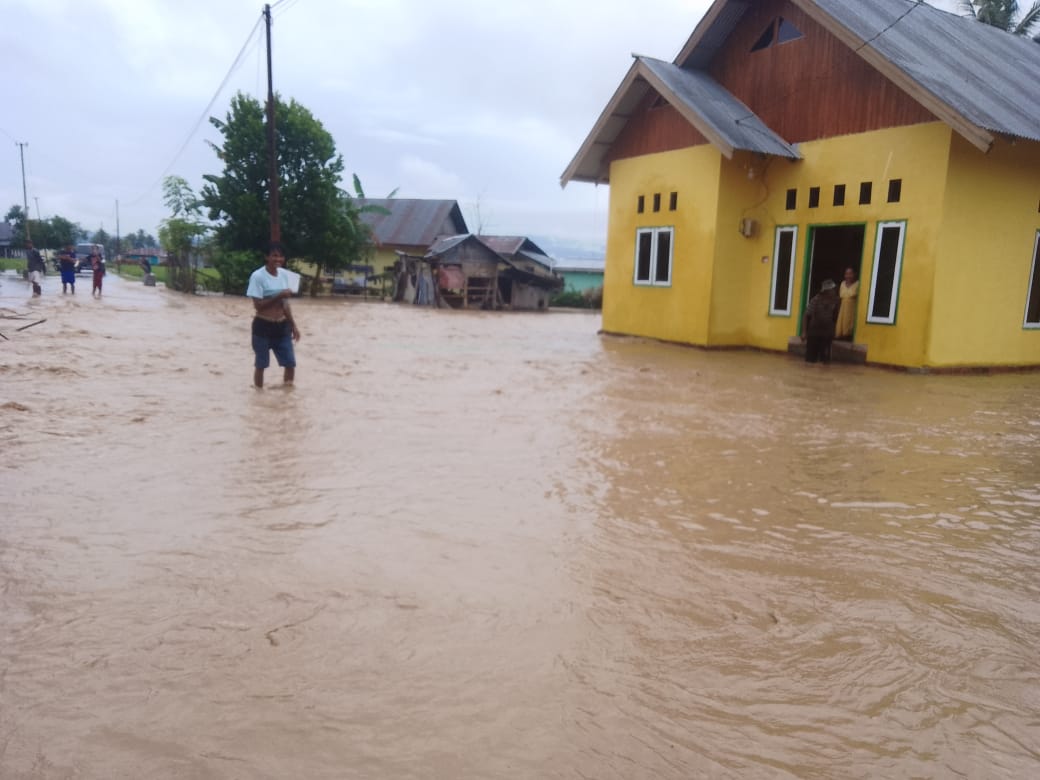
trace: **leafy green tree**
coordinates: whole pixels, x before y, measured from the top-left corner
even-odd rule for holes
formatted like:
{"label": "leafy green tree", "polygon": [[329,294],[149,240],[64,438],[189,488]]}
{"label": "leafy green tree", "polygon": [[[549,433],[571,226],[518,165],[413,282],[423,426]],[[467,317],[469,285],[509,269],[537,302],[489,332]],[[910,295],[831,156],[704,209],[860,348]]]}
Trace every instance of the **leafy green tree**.
{"label": "leafy green tree", "polygon": [[33,229],[35,234],[35,225],[40,225],[48,239],[44,246],[55,248],[77,243],[86,234],[79,225],[63,217],[55,215],[42,223],[36,222]]}
{"label": "leafy green tree", "polygon": [[[306,108],[292,99],[287,105],[276,96],[276,146],[279,169],[279,197],[282,237],[291,257],[304,259],[316,265],[319,272],[336,270],[358,261],[367,249],[367,231],[354,204],[338,188],[344,165],[330,134]],[[226,119],[210,118],[223,137],[222,145],[210,144],[225,167],[222,175],[206,175],[201,195],[211,220],[217,221],[216,240],[224,250],[260,250],[269,236],[268,190],[264,109],[258,100],[240,93],[233,98]]]}
{"label": "leafy green tree", "polygon": [[221,284],[221,291],[226,294],[245,295],[251,273],[259,267],[263,260],[257,251],[235,250],[227,250],[218,246],[214,250],[211,261],[220,276]]}
{"label": "leafy green tree", "polygon": [[[961,7],[967,14],[981,22],[1020,36],[1030,36],[1035,29],[1040,28],[1040,1],[1034,3],[1024,14],[1020,14],[1019,3],[1015,0],[961,0]],[[1032,39],[1040,43],[1040,32]]]}
{"label": "leafy green tree", "polygon": [[163,247],[167,250],[169,271],[167,283],[172,288],[182,292],[195,292],[197,264],[194,260],[199,248],[200,240],[210,228],[202,219],[202,205],[186,180],[177,176],[167,176],[163,183],[164,203],[172,215],[163,220],[159,229],[159,237]]}
{"label": "leafy green tree", "polygon": [[123,246],[127,248],[138,249],[149,247],[155,247],[160,244],[155,237],[141,229],[135,232],[128,233],[122,240]]}
{"label": "leafy green tree", "polygon": [[[14,245],[19,246],[23,245],[26,238],[25,229],[26,215],[21,205],[11,205],[3,220],[12,223],[13,234],[12,238]],[[46,246],[44,243],[39,245]]]}

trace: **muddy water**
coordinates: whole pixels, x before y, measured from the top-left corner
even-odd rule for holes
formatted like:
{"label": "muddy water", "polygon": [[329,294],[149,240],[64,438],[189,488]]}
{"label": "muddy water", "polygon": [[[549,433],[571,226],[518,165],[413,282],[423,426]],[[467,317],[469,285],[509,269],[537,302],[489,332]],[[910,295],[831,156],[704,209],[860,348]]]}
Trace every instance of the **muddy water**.
{"label": "muddy water", "polygon": [[187,298],[109,278],[104,301],[48,293],[30,305],[21,281],[0,279],[0,309],[47,320],[0,342],[0,778],[721,778],[1028,777],[1040,771],[1040,376],[914,377],[849,367],[813,368],[773,355],[697,351],[597,336],[596,316],[440,313],[393,306],[301,301],[298,387],[252,391],[247,306],[242,300]]}

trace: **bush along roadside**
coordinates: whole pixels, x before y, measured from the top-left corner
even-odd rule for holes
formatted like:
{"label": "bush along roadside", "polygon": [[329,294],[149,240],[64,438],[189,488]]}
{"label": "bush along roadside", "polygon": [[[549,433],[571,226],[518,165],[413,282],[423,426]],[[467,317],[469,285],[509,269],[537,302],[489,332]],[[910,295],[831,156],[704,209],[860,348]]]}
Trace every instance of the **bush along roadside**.
{"label": "bush along roadside", "polygon": [[583,291],[565,290],[552,297],[550,301],[550,306],[564,308],[579,308],[600,310],[602,306],[603,288],[599,287]]}

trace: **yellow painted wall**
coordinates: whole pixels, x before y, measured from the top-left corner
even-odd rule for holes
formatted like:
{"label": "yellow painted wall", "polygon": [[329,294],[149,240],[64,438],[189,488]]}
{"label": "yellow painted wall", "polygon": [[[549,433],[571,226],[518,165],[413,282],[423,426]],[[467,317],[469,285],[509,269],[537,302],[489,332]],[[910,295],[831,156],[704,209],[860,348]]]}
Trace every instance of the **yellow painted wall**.
{"label": "yellow painted wall", "polygon": [[397,256],[393,248],[376,248],[367,264],[372,266],[374,270],[373,272],[377,274],[387,270],[391,270],[397,260]]}
{"label": "yellow painted wall", "polygon": [[[711,346],[742,346],[754,343],[751,321],[768,312],[769,279],[764,297],[757,297],[753,290],[762,256],[772,256],[772,228],[763,241],[761,224],[757,228],[757,235],[747,238],[739,230],[741,219],[752,216],[755,207],[769,195],[760,175],[748,175],[749,170],[761,169],[761,164],[750,153],[737,152],[732,160],[722,159],[712,293],[710,342]],[[783,319],[774,323],[776,343],[785,347],[790,321]],[[767,252],[760,248],[766,243],[770,244]]]}
{"label": "yellow painted wall", "polygon": [[[800,145],[801,162],[738,153],[728,161],[711,145],[617,161],[611,166],[611,199],[603,318],[604,330],[706,346],[750,346],[783,351],[800,330],[807,281],[810,228],[846,224],[865,225],[855,342],[866,346],[868,362],[908,367],[1040,364],[1040,331],[1022,329],[1028,278],[1036,232],[1040,227],[1040,143],[999,144],[986,156],[959,138],[944,123],[936,122],[833,138]],[[904,221],[906,227],[895,324],[867,323],[878,223]],[[636,229],[664,225],[676,227],[672,285],[666,288],[633,285]],[[769,315],[775,228],[790,225],[798,226],[791,316]],[[887,203],[888,185],[893,178],[903,181],[900,201]],[[737,229],[745,216],[757,221],[756,235],[746,239]],[[872,182],[871,204],[859,204],[860,183]],[[845,205],[832,205],[835,184],[846,185]],[[797,189],[797,208],[786,210],[786,190]],[[668,193],[679,192],[679,210],[667,212]],[[820,187],[819,207],[809,208],[809,188]],[[650,207],[654,192],[662,193],[662,212],[654,214]],[[646,196],[647,212],[636,214],[637,196]]]}
{"label": "yellow painted wall", "polygon": [[[920,366],[924,360],[931,313],[933,264],[939,227],[951,130],[939,122],[832,138],[800,145],[803,161],[795,163],[777,159],[770,162],[763,179],[769,195],[765,203],[750,212],[762,227],[749,263],[754,270],[749,287],[750,344],[765,348],[785,350],[788,338],[798,334],[804,302],[810,228],[817,225],[866,224],[855,341],[866,345],[868,361],[903,366]],[[868,324],[866,320],[878,222],[906,220],[907,225],[895,325]],[[798,233],[792,314],[790,318],[768,315],[775,228],[784,225],[797,225]],[[902,179],[900,203],[887,203],[888,181]],[[833,185],[846,184],[845,206],[833,206]],[[860,183],[872,182],[871,204],[859,205]],[[790,211],[785,208],[786,190],[798,189],[797,209]],[[821,187],[819,208],[808,208],[809,187]],[[737,215],[730,213],[722,218],[732,222]]]}
{"label": "yellow painted wall", "polygon": [[949,175],[938,255],[935,288],[934,326],[931,334],[928,361],[931,366],[986,365],[1040,365],[1040,330],[1023,329],[1028,283],[1040,216],[1040,143],[1022,141],[1012,144],[999,139],[987,155],[955,136],[950,153]]}
{"label": "yellow painted wall", "polygon": [[[603,327],[608,332],[645,336],[665,340],[701,345],[709,344],[709,316],[718,202],[718,190],[721,155],[713,146],[705,145],[617,161],[611,165],[610,176],[611,187],[607,255],[604,284]],[[668,287],[634,285],[636,234],[638,228],[674,226],[672,282]],[[678,193],[677,211],[668,211],[670,192]],[[652,207],[654,193],[661,193],[661,211],[654,214]],[[645,196],[645,213],[637,213],[638,195]]]}

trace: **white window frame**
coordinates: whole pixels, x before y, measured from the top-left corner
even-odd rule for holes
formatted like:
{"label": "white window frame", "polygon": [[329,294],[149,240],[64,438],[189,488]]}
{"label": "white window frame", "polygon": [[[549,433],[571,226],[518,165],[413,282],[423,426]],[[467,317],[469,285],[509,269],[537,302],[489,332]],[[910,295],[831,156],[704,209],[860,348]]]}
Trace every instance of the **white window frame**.
{"label": "white window frame", "polygon": [[[638,286],[670,287],[672,283],[673,260],[675,244],[674,227],[659,227],[639,228],[636,232],[633,278],[633,283]],[[658,281],[656,272],[658,267],[658,236],[666,232],[669,236],[668,259],[668,273],[666,281]],[[639,254],[641,239],[643,234],[649,234],[651,238],[650,254],[651,258],[649,279],[641,280],[639,276]]]}
{"label": "white window frame", "polygon": [[[901,284],[901,273],[905,246],[906,230],[906,221],[886,221],[877,223],[875,246],[871,279],[871,286],[867,312],[866,323],[895,325],[898,308],[898,302]],[[877,316],[873,314],[877,287],[877,280],[879,268],[879,257],[882,245],[882,240],[885,229],[898,228],[899,234],[895,266],[893,274],[891,300],[888,314],[883,316]]]}
{"label": "white window frame", "polygon": [[[777,226],[775,233],[769,304],[769,314],[775,316],[791,316],[792,312],[793,289],[797,250],[798,230],[797,226]],[[778,277],[780,255],[781,237],[783,233],[790,233],[792,237],[786,307],[781,309],[774,308]]]}
{"label": "white window frame", "polygon": [[1037,274],[1040,273],[1040,230],[1038,230],[1035,239],[1033,256],[1028,281],[1025,312],[1024,313],[1023,327],[1027,329],[1040,329],[1040,320],[1030,322],[1028,318],[1031,305],[1031,295],[1033,291],[1034,281]]}

